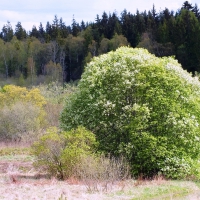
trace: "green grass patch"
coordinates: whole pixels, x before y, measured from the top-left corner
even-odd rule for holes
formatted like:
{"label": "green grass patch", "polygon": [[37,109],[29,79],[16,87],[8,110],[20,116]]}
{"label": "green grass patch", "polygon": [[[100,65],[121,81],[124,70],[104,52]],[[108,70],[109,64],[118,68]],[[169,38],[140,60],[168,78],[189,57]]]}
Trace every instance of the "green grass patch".
{"label": "green grass patch", "polygon": [[33,161],[35,157],[32,155],[31,148],[27,147],[2,147],[4,148],[0,148],[0,161],[20,161],[22,162]]}
{"label": "green grass patch", "polygon": [[31,148],[27,147],[4,147],[0,149],[0,156],[5,156],[12,155],[10,156],[15,155],[31,155]]}
{"label": "green grass patch", "polygon": [[128,182],[127,182],[124,188],[120,190],[113,192],[107,194],[108,197],[114,199],[118,199],[118,198],[122,199],[141,200],[176,200],[174,199],[179,200],[187,199],[188,196],[197,194],[199,192],[199,188],[194,181],[165,181],[161,183],[157,183],[156,181],[148,181],[146,182],[140,184],[142,185],[137,185],[137,187],[134,183]]}
{"label": "green grass patch", "polygon": [[0,161],[18,161],[23,162],[34,161],[34,159],[35,157],[31,155],[3,155],[5,156],[0,156]]}
{"label": "green grass patch", "polygon": [[168,182],[165,184],[160,185],[140,186],[139,187],[135,192],[135,197],[131,199],[134,200],[159,200],[168,200],[177,198],[181,198],[185,197],[194,192],[197,190],[197,186],[192,182],[171,181],[168,184]]}
{"label": "green grass patch", "polygon": [[197,187],[200,188],[200,180],[196,181],[194,181]]}

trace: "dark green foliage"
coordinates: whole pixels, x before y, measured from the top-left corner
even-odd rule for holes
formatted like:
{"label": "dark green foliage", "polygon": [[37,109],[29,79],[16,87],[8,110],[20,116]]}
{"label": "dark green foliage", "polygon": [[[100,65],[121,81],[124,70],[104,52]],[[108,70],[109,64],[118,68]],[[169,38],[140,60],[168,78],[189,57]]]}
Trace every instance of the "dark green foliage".
{"label": "dark green foliage", "polygon": [[200,39],[200,28],[198,20],[195,16],[195,14],[187,9],[182,9],[179,16],[177,17],[176,22],[176,38],[175,42],[176,52],[177,59],[182,63],[184,68],[191,72],[198,71],[200,66],[199,59],[200,52],[199,48],[198,43]]}
{"label": "dark green foliage", "polygon": [[3,26],[2,31],[2,39],[6,42],[12,41],[11,40],[14,34],[13,31],[12,27],[9,21],[8,21],[6,25]]}
{"label": "dark green foliage", "polygon": [[[0,36],[6,44],[0,48],[3,49],[0,53],[1,58],[0,67],[0,72],[5,78],[12,77],[19,78],[21,72],[25,78],[29,78],[28,69],[28,59],[30,62],[30,54],[26,44],[30,37],[34,37],[38,39],[41,44],[38,43],[38,51],[32,59],[35,66],[35,74],[38,76],[46,76],[46,64],[51,61],[62,66],[62,81],[68,81],[80,79],[85,64],[90,61],[92,57],[100,55],[116,48],[106,45],[106,41],[111,40],[117,36],[123,35],[131,47],[141,47],[146,48],[152,53],[160,57],[165,56],[174,55],[186,70],[193,73],[200,72],[200,52],[199,48],[200,38],[200,12],[197,4],[193,5],[185,0],[176,13],[166,8],[158,12],[155,4],[150,11],[142,11],[137,10],[135,14],[129,12],[125,9],[118,17],[117,12],[109,13],[103,12],[102,16],[97,15],[95,22],[86,22],[82,21],[80,24],[73,18],[71,25],[67,26],[62,19],[55,16],[51,24],[48,20],[45,29],[41,23],[38,28],[34,26],[28,34],[19,21],[14,32],[9,22],[3,26]],[[15,42],[20,44],[13,49],[12,42],[13,34],[19,41]],[[79,48],[74,48],[80,38],[84,42]],[[73,35],[73,42],[69,41]],[[9,46],[6,51],[4,46]],[[143,37],[147,34],[149,38]]]}
{"label": "dark green foliage", "polygon": [[26,36],[26,32],[24,28],[22,27],[21,22],[18,22],[15,29],[15,35],[17,38],[17,39],[21,40],[25,39],[27,35]]}

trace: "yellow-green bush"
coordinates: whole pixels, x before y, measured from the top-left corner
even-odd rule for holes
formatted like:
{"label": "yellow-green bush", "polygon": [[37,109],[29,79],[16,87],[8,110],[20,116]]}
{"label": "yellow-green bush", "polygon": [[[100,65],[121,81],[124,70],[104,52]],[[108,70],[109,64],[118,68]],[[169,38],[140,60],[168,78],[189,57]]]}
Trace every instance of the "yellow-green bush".
{"label": "yellow-green bush", "polygon": [[96,140],[94,134],[82,127],[77,127],[79,128],[66,132],[59,132],[57,128],[53,127],[48,130],[45,135],[42,136],[38,141],[34,143],[32,147],[33,153],[36,157],[35,166],[45,169],[49,173],[53,176],[55,176],[60,179],[64,179],[73,175],[74,171],[76,167],[80,162],[83,157],[92,154],[95,148],[96,144]]}
{"label": "yellow-green bush", "polygon": [[40,90],[36,88],[29,90],[25,87],[21,87],[13,85],[5,85],[0,91],[0,97],[1,101],[0,102],[0,106],[6,106],[4,105],[10,106],[14,104],[19,101],[22,102],[31,102],[32,104],[37,106],[41,108],[46,104],[46,102],[45,98],[41,95]]}
{"label": "yellow-green bush", "polygon": [[39,89],[34,89],[28,90],[28,88],[11,85],[5,85],[0,91],[0,134],[1,139],[6,139],[19,140],[23,138],[23,135],[36,131],[45,126],[45,116],[46,114],[43,107],[46,103],[45,99],[40,93]]}

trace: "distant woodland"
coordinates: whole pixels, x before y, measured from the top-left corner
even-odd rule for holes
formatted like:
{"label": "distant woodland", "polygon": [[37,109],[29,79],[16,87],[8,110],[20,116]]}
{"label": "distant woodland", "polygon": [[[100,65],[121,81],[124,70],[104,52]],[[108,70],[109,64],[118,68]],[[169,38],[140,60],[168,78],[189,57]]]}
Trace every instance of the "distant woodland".
{"label": "distant woodland", "polygon": [[41,22],[39,27],[34,26],[29,32],[22,27],[21,22],[18,22],[14,29],[8,21],[3,27],[0,36],[0,78],[5,79],[12,78],[18,80],[22,86],[24,80],[29,80],[30,84],[36,84],[58,80],[63,83],[80,79],[81,75],[84,70],[84,66],[94,57],[116,49],[121,46],[141,47],[147,49],[152,53],[159,57],[168,56],[174,56],[188,72],[196,73],[200,72],[200,12],[197,4],[193,5],[186,0],[176,12],[170,11],[167,7],[163,10],[158,12],[154,4],[151,10],[141,12],[138,10],[133,14],[124,9],[119,16],[116,12],[110,13],[103,12],[102,16],[97,15],[94,22],[89,23],[82,21],[79,25],[74,18],[71,25],[67,25],[56,14],[51,24],[49,21],[44,26]]}

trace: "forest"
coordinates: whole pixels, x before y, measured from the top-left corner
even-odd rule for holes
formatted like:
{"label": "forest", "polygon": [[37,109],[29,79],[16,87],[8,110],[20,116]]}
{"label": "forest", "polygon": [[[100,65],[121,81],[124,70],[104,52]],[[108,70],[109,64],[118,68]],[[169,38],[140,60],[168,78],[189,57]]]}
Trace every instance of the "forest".
{"label": "forest", "polygon": [[85,22],[77,23],[74,18],[71,25],[66,25],[63,20],[56,15],[52,22],[46,22],[45,28],[41,22],[39,27],[33,26],[32,30],[28,31],[23,28],[21,22],[18,22],[14,30],[9,22],[3,26],[0,36],[0,76],[1,80],[5,80],[9,78],[15,80],[15,84],[22,85],[37,85],[41,83],[50,83],[53,79],[63,83],[78,80],[81,76],[84,70],[84,65],[89,62],[92,58],[116,49],[121,46],[140,47],[148,49],[149,52],[159,57],[168,56],[174,56],[185,69],[193,74],[200,72],[200,50],[199,46],[200,40],[200,12],[197,4],[193,5],[186,0],[175,13],[167,8],[158,12],[155,4],[150,11],[138,11],[133,14],[124,9],[119,16],[116,12],[110,13],[103,12],[101,17],[97,15],[94,22]]}

